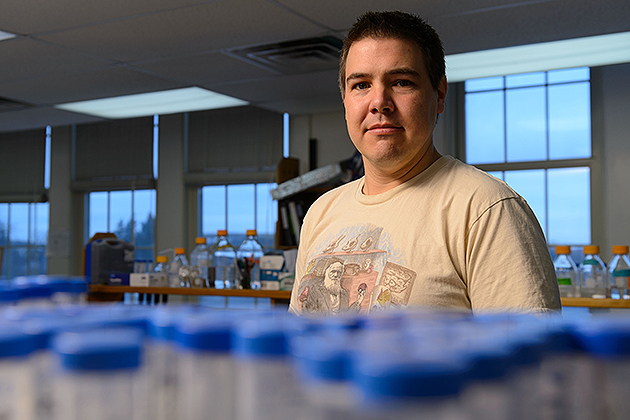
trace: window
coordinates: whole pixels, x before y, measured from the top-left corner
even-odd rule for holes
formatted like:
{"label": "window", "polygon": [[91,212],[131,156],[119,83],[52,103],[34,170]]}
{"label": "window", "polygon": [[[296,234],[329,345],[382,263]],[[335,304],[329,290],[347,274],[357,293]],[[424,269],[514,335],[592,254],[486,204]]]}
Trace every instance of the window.
{"label": "window", "polygon": [[248,229],[257,229],[258,239],[265,249],[274,249],[274,244],[277,216],[277,202],[272,200],[270,191],[276,187],[276,183],[259,183],[257,184],[244,184],[205,186],[200,189],[199,211],[201,221],[198,235],[208,237],[215,237],[217,230],[227,229],[230,241],[236,248],[244,240]]}
{"label": "window", "polygon": [[591,243],[591,169],[592,163],[590,95],[590,69],[576,68],[470,80],[465,83],[465,159],[467,163],[475,165],[504,181],[527,200],[538,219],[550,244],[582,245]]}
{"label": "window", "polygon": [[132,190],[93,192],[86,195],[86,243],[96,232],[114,232],[119,239],[129,242],[135,246],[135,259],[140,260],[153,260],[155,240],[156,192],[152,188],[145,190]]}
{"label": "window", "polygon": [[17,276],[28,275],[46,274],[46,251],[49,217],[49,203],[0,203],[0,247],[4,248],[1,274],[4,279],[11,279]]}

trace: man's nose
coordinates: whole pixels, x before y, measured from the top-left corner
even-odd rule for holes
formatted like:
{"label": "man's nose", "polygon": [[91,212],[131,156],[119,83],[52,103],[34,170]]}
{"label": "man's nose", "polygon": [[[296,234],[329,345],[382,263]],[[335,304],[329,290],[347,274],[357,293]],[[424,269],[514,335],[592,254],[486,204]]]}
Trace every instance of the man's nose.
{"label": "man's nose", "polygon": [[375,86],[371,91],[372,96],[370,104],[370,111],[373,113],[390,113],[394,111],[394,104],[392,99],[391,92],[386,87],[382,86]]}

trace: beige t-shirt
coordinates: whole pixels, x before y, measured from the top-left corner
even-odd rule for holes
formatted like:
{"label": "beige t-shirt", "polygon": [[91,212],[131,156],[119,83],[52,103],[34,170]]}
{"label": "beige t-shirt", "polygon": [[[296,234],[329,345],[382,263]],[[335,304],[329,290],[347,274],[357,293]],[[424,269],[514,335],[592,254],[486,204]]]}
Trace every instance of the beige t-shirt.
{"label": "beige t-shirt", "polygon": [[541,229],[533,213],[525,201],[504,183],[475,168],[445,155],[420,174],[400,186],[381,194],[369,196],[362,193],[364,178],[327,192],[311,206],[303,222],[290,310],[295,313],[368,313],[376,310],[409,306],[487,311],[515,311],[538,312],[561,308],[554,267]]}

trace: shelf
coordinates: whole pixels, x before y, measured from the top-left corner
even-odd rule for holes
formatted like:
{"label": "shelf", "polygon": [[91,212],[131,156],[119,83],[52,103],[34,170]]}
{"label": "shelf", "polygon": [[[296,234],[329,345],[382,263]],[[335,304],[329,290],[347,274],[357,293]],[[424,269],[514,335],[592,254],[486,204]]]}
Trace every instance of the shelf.
{"label": "shelf", "polygon": [[90,295],[100,294],[103,295],[110,294],[139,293],[169,295],[185,295],[208,296],[217,296],[265,298],[270,298],[272,302],[289,300],[291,295],[291,291],[257,290],[243,290],[225,289],[203,288],[181,288],[159,287],[112,286],[104,285],[90,285]]}
{"label": "shelf", "polygon": [[626,308],[630,309],[630,300],[609,299],[579,298],[566,298],[561,298],[563,308],[564,307],[577,307],[600,308]]}
{"label": "shelf", "polygon": [[[90,293],[106,295],[108,294],[141,293],[151,294],[213,296],[269,298],[273,301],[290,301],[291,291],[253,290],[218,289],[208,288],[191,288],[147,287],[117,286],[98,285],[90,285]],[[630,300],[604,299],[582,298],[561,298],[563,307],[613,308],[626,308],[630,309]]]}

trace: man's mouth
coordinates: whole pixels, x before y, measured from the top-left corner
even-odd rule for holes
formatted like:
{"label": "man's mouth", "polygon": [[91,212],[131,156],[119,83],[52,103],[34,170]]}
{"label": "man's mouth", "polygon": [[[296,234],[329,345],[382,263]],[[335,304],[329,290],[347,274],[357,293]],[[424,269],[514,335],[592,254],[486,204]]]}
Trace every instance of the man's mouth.
{"label": "man's mouth", "polygon": [[386,124],[374,124],[368,127],[367,132],[369,132],[373,134],[389,134],[397,132],[402,130],[402,127],[393,124],[389,124],[385,123]]}

